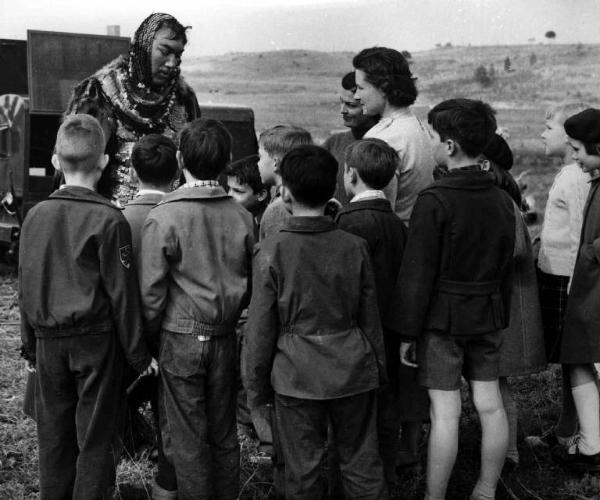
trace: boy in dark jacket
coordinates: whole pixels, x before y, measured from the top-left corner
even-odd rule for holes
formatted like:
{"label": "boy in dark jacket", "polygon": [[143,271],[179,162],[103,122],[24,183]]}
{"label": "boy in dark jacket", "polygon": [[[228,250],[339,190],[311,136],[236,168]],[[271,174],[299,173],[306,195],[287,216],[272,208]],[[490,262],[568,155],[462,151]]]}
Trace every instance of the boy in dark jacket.
{"label": "boy in dark jacket", "polygon": [[196,500],[208,498],[235,499],[238,493],[239,479],[239,450],[236,431],[236,323],[247,300],[254,242],[252,216],[226,193],[217,180],[231,157],[231,136],[220,121],[198,118],[182,130],[177,156],[187,183],[167,195],[150,211],[142,232],[141,291],[147,328],[154,334],[160,334],[161,399],[165,406],[165,415],[160,415],[165,455],[175,467],[179,500]]}
{"label": "boy in dark jacket", "polygon": [[[395,172],[398,160],[397,152],[381,139],[364,139],[351,144],[346,150],[343,182],[350,203],[341,209],[336,220],[338,227],[367,240],[374,271],[379,313],[383,321],[389,311],[406,242],[406,227],[394,213],[382,190],[391,180]],[[404,420],[401,435],[406,446],[413,444],[412,454],[416,460],[422,420],[428,416],[428,400],[426,391],[417,385],[413,368],[404,367],[401,380],[399,380],[399,355],[400,339],[397,333],[383,329],[387,371],[390,382],[378,395],[378,428],[380,452],[388,485],[396,483],[395,468],[400,420]],[[406,418],[408,413],[414,416],[411,420]],[[403,400],[397,400],[401,394]]]}
{"label": "boy in dark jacket", "polygon": [[22,227],[19,266],[19,299],[21,314],[23,349],[29,368],[37,371],[36,409],[39,447],[40,498],[46,500],[71,498],[108,499],[114,477],[115,459],[113,445],[122,395],[123,355],[136,371],[148,373],[156,369],[156,362],[150,358],[143,335],[137,280],[132,257],[130,229],[119,208],[94,191],[109,158],[104,154],[104,137],[100,124],[92,116],[79,114],[67,117],[59,129],[52,164],[64,174],[66,184],[30,210]]}
{"label": "boy in dark jacket", "polygon": [[248,323],[247,375],[249,404],[251,408],[275,404],[275,421],[285,464],[285,498],[304,499],[323,498],[326,492],[320,473],[330,420],[337,453],[340,458],[343,488],[346,498],[384,498],[386,488],[377,447],[375,390],[386,379],[383,342],[368,248],[364,240],[336,228],[330,218],[323,215],[325,207],[335,188],[337,163],[331,154],[318,146],[299,146],[285,155],[280,166],[283,183],[282,199],[293,215],[279,233],[266,238],[256,256],[252,298]]}
{"label": "boy in dark jacket", "polygon": [[498,383],[499,347],[502,341],[500,330],[507,326],[510,307],[510,269],[514,246],[515,228],[513,204],[508,195],[495,186],[490,176],[480,168],[477,158],[495,133],[496,121],[492,109],[483,102],[466,99],[455,99],[441,102],[429,112],[428,119],[433,131],[434,156],[438,163],[447,166],[449,173],[420,193],[411,218],[408,241],[398,281],[400,304],[393,308],[400,318],[388,324],[392,328],[397,327],[404,340],[401,347],[402,363],[414,365],[408,354],[413,341],[417,341],[418,382],[428,388],[431,404],[431,432],[429,437],[426,500],[440,500],[444,498],[456,456],[461,402],[460,396],[461,372],[471,383],[473,401],[480,418],[482,430],[481,472],[471,496],[473,500],[493,499],[507,449],[508,427]]}
{"label": "boy in dark jacket", "polygon": [[[125,205],[123,213],[131,228],[134,260],[139,264],[141,256],[141,233],[146,218],[151,209],[162,200],[165,194],[171,191],[171,186],[179,170],[176,155],[177,147],[171,139],[159,134],[148,134],[138,141],[132,150],[131,159],[131,177],[137,185],[138,191],[134,198]],[[152,500],[175,500],[177,494],[175,471],[164,455],[160,429],[156,436],[156,446],[158,455],[157,472],[152,485]],[[156,428],[159,429],[158,415],[159,411],[158,398],[158,379],[153,377],[145,379],[128,394],[128,406],[130,412],[137,412],[139,407],[149,400],[152,407]],[[154,355],[158,356],[158,339],[151,339],[150,348]],[[128,422],[137,422],[132,417]]]}

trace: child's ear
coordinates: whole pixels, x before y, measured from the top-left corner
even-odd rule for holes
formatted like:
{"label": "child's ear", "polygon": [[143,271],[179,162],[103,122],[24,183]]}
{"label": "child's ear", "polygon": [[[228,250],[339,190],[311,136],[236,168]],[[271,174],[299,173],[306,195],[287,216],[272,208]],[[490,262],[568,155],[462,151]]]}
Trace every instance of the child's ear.
{"label": "child's ear", "polygon": [[281,190],[281,197],[283,202],[289,204],[292,202],[292,196],[290,192],[285,185],[282,185]]}
{"label": "child's ear", "polygon": [[58,156],[57,154],[53,154],[51,158],[51,162],[55,169],[55,170],[60,172],[61,170],[61,168]]}
{"label": "child's ear", "polygon": [[358,175],[355,168],[351,167],[347,167],[347,174],[349,177],[350,182],[352,185],[356,185],[358,179]]}
{"label": "child's ear", "polygon": [[480,158],[479,162],[481,166],[482,170],[487,171],[485,172],[490,171],[490,161],[484,158]]}
{"label": "child's ear", "polygon": [[459,151],[460,149],[458,143],[451,139],[447,139],[445,142],[445,148],[448,156],[452,156],[456,155]]}
{"label": "child's ear", "polygon": [[129,167],[129,173],[131,181],[134,184],[138,184],[139,182],[139,178],[134,168],[133,167]]}
{"label": "child's ear", "polygon": [[274,156],[272,157],[273,161],[273,170],[276,174],[280,174],[279,163],[280,165],[280,159],[278,156]]}
{"label": "child's ear", "polygon": [[105,169],[109,162],[109,157],[107,154],[103,154],[99,160],[98,164],[98,168],[102,171]]}

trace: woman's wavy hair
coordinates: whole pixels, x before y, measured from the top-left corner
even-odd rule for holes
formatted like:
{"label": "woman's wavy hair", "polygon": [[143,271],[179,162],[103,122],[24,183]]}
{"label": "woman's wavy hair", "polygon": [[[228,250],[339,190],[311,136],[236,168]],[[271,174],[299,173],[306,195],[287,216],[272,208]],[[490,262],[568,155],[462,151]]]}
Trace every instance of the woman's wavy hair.
{"label": "woman's wavy hair", "polygon": [[353,65],[355,69],[363,71],[368,82],[382,91],[391,105],[399,107],[406,107],[412,105],[416,100],[418,93],[415,82],[417,78],[413,77],[407,60],[399,51],[384,47],[373,47],[364,49],[353,58]]}

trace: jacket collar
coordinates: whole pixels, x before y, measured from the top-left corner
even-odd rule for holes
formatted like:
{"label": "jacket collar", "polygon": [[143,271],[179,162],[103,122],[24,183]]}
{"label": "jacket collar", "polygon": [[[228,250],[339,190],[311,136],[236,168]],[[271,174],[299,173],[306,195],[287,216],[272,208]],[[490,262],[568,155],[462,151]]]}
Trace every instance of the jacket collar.
{"label": "jacket collar", "polygon": [[102,204],[113,208],[120,211],[122,209],[106,198],[95,191],[84,187],[67,185],[53,192],[49,197],[49,199],[64,199]]}
{"label": "jacket collar", "polygon": [[349,203],[340,210],[338,215],[349,213],[354,211],[367,210],[375,210],[383,212],[392,212],[391,205],[387,199],[372,198],[370,199],[365,199]]}
{"label": "jacket collar", "polygon": [[480,169],[476,169],[475,166],[462,167],[464,168],[450,170],[446,175],[433,183],[432,186],[453,189],[479,190],[486,189],[494,185],[493,179],[489,173]]}
{"label": "jacket collar", "polygon": [[134,206],[134,205],[138,206],[140,205],[145,206],[149,205],[153,206],[157,204],[164,198],[165,194],[153,193],[148,193],[146,194],[138,195],[127,203],[125,206]]}
{"label": "jacket collar", "polygon": [[217,187],[211,187],[199,186],[197,187],[181,187],[172,192],[165,195],[159,205],[170,202],[178,201],[206,199],[218,199],[231,198],[221,186]]}
{"label": "jacket collar", "polygon": [[308,233],[319,232],[327,232],[336,229],[336,226],[330,217],[326,216],[311,217],[307,216],[291,216],[285,223],[281,231],[294,232],[304,232]]}

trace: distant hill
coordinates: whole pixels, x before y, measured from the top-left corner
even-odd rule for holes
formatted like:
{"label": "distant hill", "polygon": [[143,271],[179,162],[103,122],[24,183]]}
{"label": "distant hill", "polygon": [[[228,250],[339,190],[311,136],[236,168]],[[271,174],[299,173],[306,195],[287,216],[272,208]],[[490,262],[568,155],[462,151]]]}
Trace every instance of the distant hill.
{"label": "distant hill", "polygon": [[[583,100],[593,105],[600,103],[600,45],[565,45],[549,44],[444,47],[412,54],[412,69],[417,78],[420,94],[417,104],[428,106],[447,98],[460,96],[478,98],[491,102],[498,109],[534,109],[543,111],[549,104],[567,100]],[[255,111],[258,131],[276,123],[296,123],[309,129],[319,138],[326,136],[331,129],[340,128],[337,93],[341,76],[352,69],[352,52],[334,52],[330,53],[300,50],[256,53],[235,53],[186,59],[183,65],[184,75],[197,92],[201,101],[228,102],[251,106]],[[482,64],[488,74],[493,65],[494,81],[486,88],[474,80],[475,69]],[[537,137],[540,124],[534,123],[532,132]],[[505,71],[505,60],[510,58],[510,71]]]}

